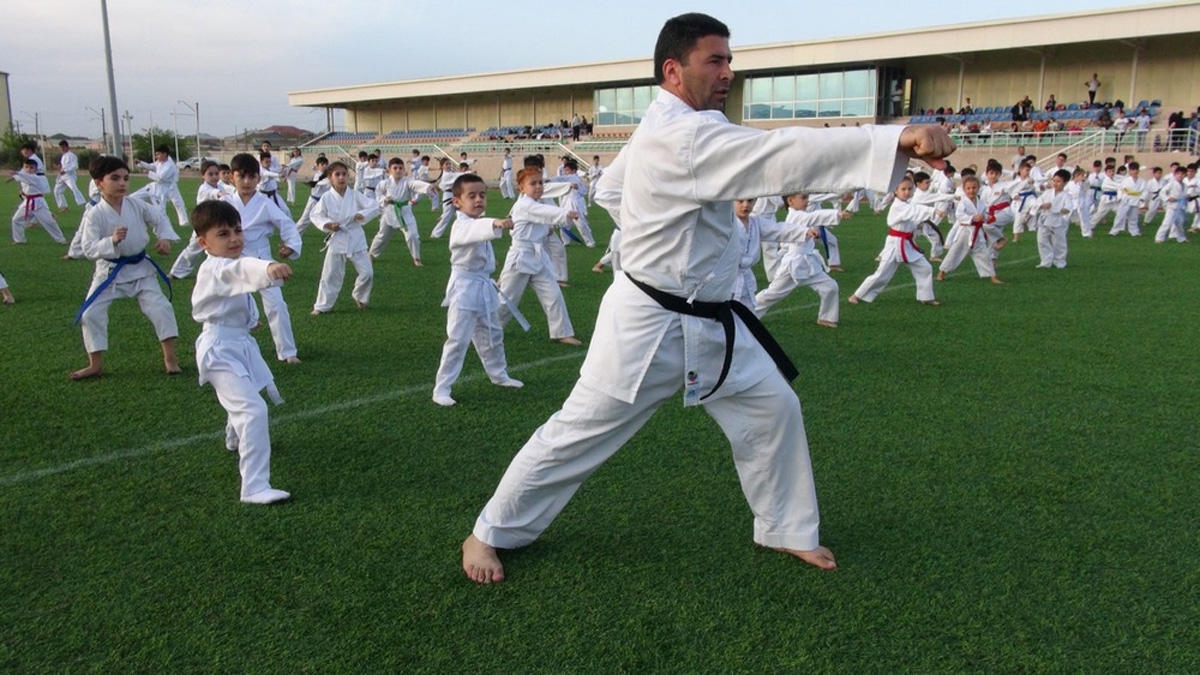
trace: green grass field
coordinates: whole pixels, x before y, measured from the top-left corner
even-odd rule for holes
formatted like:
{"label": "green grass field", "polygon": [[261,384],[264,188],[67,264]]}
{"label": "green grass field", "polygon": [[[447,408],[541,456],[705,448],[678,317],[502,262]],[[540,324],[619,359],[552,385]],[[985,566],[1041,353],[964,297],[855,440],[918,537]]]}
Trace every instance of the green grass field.
{"label": "green grass field", "polygon": [[[106,376],[76,384],[66,374],[86,363],[78,329],[70,323],[91,277],[91,263],[60,261],[62,250],[36,229],[23,248],[0,243],[0,264],[18,304],[0,307],[0,429],[0,670],[8,672],[810,672],[973,671],[1194,672],[1200,669],[1200,522],[1196,343],[1199,324],[1198,245],[1154,244],[1151,237],[1083,240],[1073,231],[1068,270],[1037,270],[1032,236],[1002,252],[999,288],[977,280],[969,262],[937,289],[942,308],[920,306],[904,270],[874,305],[849,306],[843,301],[872,269],[883,238],[883,219],[864,214],[843,225],[842,322],[836,331],[816,326],[815,294],[801,288],[765,319],[797,364],[823,516],[822,538],[839,556],[840,570],[827,574],[751,544],[751,523],[723,437],[707,415],[670,401],[629,445],[596,473],[539,543],[505,557],[510,581],[483,588],[465,580],[457,549],[511,457],[572,387],[584,352],[547,340],[544,319],[528,292],[522,305],[535,327],[526,335],[511,323],[505,339],[510,369],[527,387],[515,391],[489,385],[472,351],[450,410],[429,401],[446,321],[440,302],[448,273],[445,240],[424,242],[422,270],[412,267],[399,237],[377,263],[372,307],[356,312],[348,295],[352,269],[334,314],[309,317],[322,261],[319,235],[311,230],[286,289],[303,365],[272,365],[286,405],[272,408],[273,483],[295,495],[285,506],[253,507],[238,504],[236,459],[223,449],[223,414],[211,390],[196,387],[192,344],[200,327],[190,319],[190,279],[174,285],[184,377],[165,377],[152,329],[133,303],[113,305]],[[566,296],[579,336],[587,341],[608,276],[588,271],[601,251],[570,247],[572,282]],[[606,241],[611,221],[594,208],[597,235]],[[16,188],[0,193],[0,212],[13,212]],[[424,234],[434,223],[426,202],[416,209]],[[81,213],[74,208],[58,220],[70,235]],[[265,356],[274,354],[266,328],[257,334]],[[197,182],[183,181],[190,204]]]}

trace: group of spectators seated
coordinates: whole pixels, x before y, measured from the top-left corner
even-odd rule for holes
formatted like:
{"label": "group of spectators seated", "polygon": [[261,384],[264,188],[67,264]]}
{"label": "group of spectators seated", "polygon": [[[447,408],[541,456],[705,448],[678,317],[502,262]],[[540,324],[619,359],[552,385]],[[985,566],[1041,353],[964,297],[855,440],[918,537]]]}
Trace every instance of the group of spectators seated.
{"label": "group of spectators seated", "polygon": [[517,141],[522,140],[551,140],[564,141],[569,138],[578,141],[583,136],[591,136],[593,132],[593,124],[589,122],[586,117],[576,115],[570,120],[561,120],[556,123],[537,125],[496,126],[490,127],[479,134],[479,140]]}

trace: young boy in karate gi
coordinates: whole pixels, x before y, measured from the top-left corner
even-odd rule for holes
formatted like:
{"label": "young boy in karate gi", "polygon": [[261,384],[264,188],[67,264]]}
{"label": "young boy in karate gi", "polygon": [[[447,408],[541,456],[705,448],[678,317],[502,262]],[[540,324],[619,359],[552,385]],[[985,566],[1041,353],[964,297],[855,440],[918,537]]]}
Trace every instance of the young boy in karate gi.
{"label": "young boy in karate gi", "polygon": [[196,206],[191,219],[197,239],[207,256],[198,269],[192,296],[192,317],[204,327],[196,342],[195,351],[200,385],[211,384],[221,405],[227,413],[226,448],[239,454],[240,502],[251,504],[270,504],[290,499],[290,493],[270,486],[270,444],[268,410],[260,392],[265,391],[274,404],[282,403],[271,372],[249,330],[258,324],[258,311],[250,293],[279,285],[292,275],[288,265],[243,255],[244,239],[237,209],[227,202],[212,199]]}
{"label": "young boy in karate gi", "polygon": [[[587,218],[587,211],[586,197],[588,188],[583,182],[578,173],[578,162],[572,158],[567,158],[563,165],[564,170],[563,174],[551,179],[550,182],[557,183],[568,183],[573,189],[559,200],[559,206],[565,209],[576,213],[575,227],[588,248],[595,248],[595,240]],[[564,246],[569,243],[569,239],[563,239]]]}
{"label": "young boy in karate gi", "polygon": [[1161,188],[1160,195],[1164,211],[1164,217],[1155,235],[1155,243],[1164,243],[1168,237],[1172,237],[1179,243],[1187,243],[1188,239],[1184,231],[1184,225],[1187,203],[1184,182],[1186,178],[1186,168],[1178,164],[1173,170],[1171,177],[1164,180]]}
{"label": "young boy in karate gi", "polygon": [[1069,219],[1073,206],[1071,199],[1065,188],[1071,177],[1070,171],[1060,170],[1054,173],[1050,181],[1050,188],[1042,193],[1039,199],[1038,206],[1040,216],[1037,231],[1037,241],[1040,261],[1036,268],[1048,268],[1052,266],[1061,269],[1066,268],[1067,242],[1067,233],[1069,226]]}
{"label": "young boy in karate gi", "polygon": [[505,387],[520,388],[524,383],[508,376],[503,341],[503,332],[498,313],[500,301],[495,283],[490,276],[495,270],[495,259],[491,241],[501,237],[505,229],[513,229],[512,219],[483,218],[487,202],[487,186],[479,176],[467,173],[456,178],[450,189],[456,215],[449,238],[451,273],[442,307],[447,307],[447,335],[437,373],[432,400],[440,406],[452,406],[457,403],[450,395],[452,386],[460,374],[469,344],[473,344],[492,383]]}
{"label": "young boy in karate gi", "polygon": [[452,160],[444,157],[440,161],[441,172],[437,185],[441,191],[442,209],[442,215],[430,234],[432,238],[440,238],[455,220],[455,210],[452,192],[452,186],[458,177],[467,173],[468,168],[465,164],[459,165],[459,170],[455,172]]}
{"label": "young boy in karate gi", "polygon": [[303,157],[299,148],[293,148],[289,159],[285,166],[285,176],[287,188],[286,203],[290,205],[295,204],[296,186],[299,172],[303,163]]}
{"label": "young boy in karate gi", "polygon": [[[222,186],[220,182],[220,168],[216,162],[205,160],[201,166],[202,184],[198,187],[196,202],[198,204],[212,200],[222,200],[225,196],[234,194],[233,188]],[[188,244],[176,259],[170,270],[170,277],[177,279],[183,279],[190,275],[203,256],[203,249],[199,243],[197,235],[193,231]]]}
{"label": "young boy in karate gi", "polygon": [[[258,190],[260,163],[255,157],[247,153],[238,153],[230,161],[236,193],[223,198],[238,210],[244,238],[243,254],[270,261],[272,257],[270,234],[276,231],[282,241],[276,253],[281,257],[295,259],[301,257],[302,241],[289,214]],[[293,365],[300,363],[287,305],[279,287],[270,286],[259,291],[276,350],[277,359]]]}
{"label": "young boy in karate gi", "polygon": [[321,197],[330,189],[328,177],[326,176],[329,160],[324,156],[316,158],[313,176],[309,182],[310,194],[302,213],[296,224],[298,232],[303,232],[308,225],[312,224],[311,213]]}
{"label": "young boy in karate gi", "polygon": [[964,178],[962,184],[962,195],[957,201],[952,233],[946,239],[950,242],[936,278],[939,282],[945,280],[948,274],[954,271],[969,252],[980,278],[989,278],[993,284],[1004,284],[995,274],[995,266],[988,245],[988,236],[984,229],[986,218],[986,208],[979,196],[980,182],[976,176],[972,175]]}
{"label": "young boy in karate gi", "polygon": [[1130,236],[1137,237],[1141,236],[1139,223],[1140,213],[1144,211],[1147,192],[1145,179],[1140,176],[1140,165],[1136,162],[1130,162],[1127,167],[1128,174],[1119,184],[1118,190],[1116,215],[1112,227],[1109,232],[1109,236],[1116,236],[1123,231],[1128,231]]}
{"label": "young boy in karate gi", "polygon": [[167,282],[165,273],[147,255],[146,249],[152,232],[157,238],[154,247],[158,255],[168,255],[172,241],[179,239],[162,210],[135,199],[128,199],[129,168],[121,158],[105,155],[97,158],[90,167],[90,174],[100,190],[101,200],[85,213],[80,227],[83,231],[81,243],[85,256],[96,263],[93,279],[77,318],[82,326],[83,340],[89,365],[69,375],[75,381],[100,376],[104,366],[104,354],[108,348],[108,307],[114,299],[136,298],[141,309],[153,325],[162,350],[164,368],[168,375],[181,373],[176,354],[177,323],[171,304],[158,285],[158,277]]}
{"label": "young boy in karate gi", "polygon": [[375,197],[381,207],[380,227],[370,246],[370,256],[375,259],[379,257],[396,230],[403,230],[405,242],[409,250],[414,266],[419,267],[423,266],[420,255],[420,241],[417,223],[411,207],[419,199],[419,195],[427,193],[433,189],[431,184],[411,179],[406,175],[404,162],[398,158],[392,158],[388,165],[388,176],[377,185]]}
{"label": "young boy in karate gi", "polygon": [[49,190],[48,182],[44,175],[37,175],[37,163],[30,157],[23,159],[21,172],[10,171],[8,182],[20,182],[21,199],[11,219],[11,236],[14,244],[25,244],[27,240],[25,230],[38,223],[56,243],[63,244],[67,242],[45,200],[45,195]]}
{"label": "young boy in karate gi", "polygon": [[68,204],[65,193],[70,190],[78,206],[84,206],[87,202],[77,185],[77,176],[79,168],[78,156],[70,150],[69,141],[63,140],[59,144],[61,151],[59,162],[60,171],[54,186],[54,194],[56,205],[60,213],[68,210]]}
{"label": "young boy in karate gi", "polygon": [[783,238],[776,236],[772,238],[786,242],[779,270],[774,279],[767,288],[757,293],[753,308],[759,317],[763,316],[769,308],[783,299],[799,286],[810,286],[818,295],[820,300],[817,323],[822,326],[836,328],[839,320],[839,288],[837,282],[829,275],[826,263],[816,250],[815,243],[819,235],[819,226],[832,227],[849,217],[850,213],[833,209],[808,210],[809,199],[807,194],[799,193],[784,196],[789,211],[784,222],[795,232],[794,237]]}
{"label": "young boy in karate gi", "polygon": [[311,214],[313,225],[328,233],[325,246],[326,255],[315,301],[311,314],[315,316],[331,311],[342,287],[347,259],[356,269],[356,278],[352,294],[356,307],[361,310],[367,307],[373,285],[373,267],[368,250],[364,229],[364,225],[379,214],[380,207],[377,201],[363,192],[348,189],[349,168],[341,162],[332,162],[328,171],[331,190],[323,195]]}
{"label": "young boy in karate gi", "polygon": [[898,267],[902,264],[908,267],[914,279],[917,300],[927,305],[936,306],[941,304],[934,296],[931,265],[913,242],[913,233],[921,223],[934,217],[937,207],[933,205],[917,204],[912,200],[915,189],[913,182],[906,178],[900,182],[894,193],[895,198],[887,215],[888,233],[877,270],[866,278],[848,300],[851,304],[870,303],[885,289]]}
{"label": "young boy in karate gi", "polygon": [[169,201],[174,207],[177,215],[179,227],[185,227],[189,224],[186,207],[178,186],[179,173],[177,165],[170,155],[169,147],[165,145],[158,145],[154,151],[154,163],[140,161],[136,164],[147,171],[151,184],[139,192],[146,192],[155,198],[158,204],[162,205],[165,214],[165,204]]}
{"label": "young boy in karate gi", "polygon": [[[551,339],[573,346],[581,345],[574,332],[552,262],[544,247],[549,231],[578,217],[577,212],[542,202],[544,184],[540,169],[524,168],[518,175],[519,195],[509,214],[514,226],[511,232],[512,239],[499,280],[499,287],[502,298],[514,305],[519,304],[527,285],[531,285],[546,315]],[[506,304],[499,311],[501,326],[505,325],[513,315]]]}

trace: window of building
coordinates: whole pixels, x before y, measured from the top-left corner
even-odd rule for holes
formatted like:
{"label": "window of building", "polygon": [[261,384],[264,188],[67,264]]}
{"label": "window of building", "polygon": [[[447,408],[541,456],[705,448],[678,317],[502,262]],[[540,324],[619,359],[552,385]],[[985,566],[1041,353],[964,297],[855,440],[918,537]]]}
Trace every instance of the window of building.
{"label": "window of building", "polygon": [[748,78],[745,83],[743,119],[798,119],[818,117],[872,117],[875,113],[876,72],[872,69],[862,69]]}
{"label": "window of building", "polygon": [[658,85],[644,85],[640,86],[598,89],[594,93],[594,122],[596,126],[635,125],[640,122],[646,110],[657,95],[659,90]]}

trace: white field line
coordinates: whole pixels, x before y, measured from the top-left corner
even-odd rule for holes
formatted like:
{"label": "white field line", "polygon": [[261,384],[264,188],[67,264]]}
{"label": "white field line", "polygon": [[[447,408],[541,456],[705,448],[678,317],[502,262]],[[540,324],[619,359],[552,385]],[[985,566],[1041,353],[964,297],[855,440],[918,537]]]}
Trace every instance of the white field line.
{"label": "white field line", "polygon": [[[121,460],[145,457],[152,454],[199,443],[221,443],[225,436],[223,428],[217,431],[155,442],[139,447],[121,449],[95,456],[82,458],[54,466],[18,472],[0,477],[0,485],[13,485],[93,466],[105,465]],[[349,410],[433,391],[429,383],[404,387],[361,398],[344,401],[308,409],[285,415],[272,415],[271,425],[290,423],[345,410]],[[518,372],[534,369],[556,362],[582,358],[587,352],[580,350],[566,354],[544,358],[510,367],[509,371]],[[808,302],[769,312],[768,316],[786,314],[818,306],[819,302]],[[883,293],[914,287],[915,282],[900,284],[890,284]],[[1031,258],[1009,261],[998,266],[1007,266],[1027,263],[1039,259]],[[484,374],[470,374],[459,378],[464,383],[483,378]]]}

